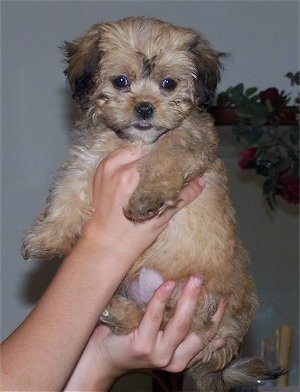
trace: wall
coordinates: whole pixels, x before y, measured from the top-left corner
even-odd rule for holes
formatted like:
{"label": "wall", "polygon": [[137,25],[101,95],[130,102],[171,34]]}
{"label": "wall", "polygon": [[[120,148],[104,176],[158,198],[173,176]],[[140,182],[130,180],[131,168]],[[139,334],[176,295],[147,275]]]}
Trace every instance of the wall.
{"label": "wall", "polygon": [[[23,262],[19,253],[24,228],[31,222],[43,204],[54,172],[66,156],[68,131],[74,113],[63,73],[64,65],[59,46],[65,40],[73,40],[93,23],[115,19],[130,15],[154,16],[201,31],[217,50],[232,53],[225,63],[225,70],[220,90],[243,81],[248,86],[255,85],[262,89],[275,85],[280,89],[290,90],[289,82],[283,75],[289,71],[296,71],[299,66],[298,39],[299,35],[298,2],[294,1],[115,1],[93,1],[27,2],[4,1],[2,5],[2,165],[2,315],[1,325],[3,338],[10,333],[28,313],[50,280],[57,266],[36,262]],[[298,347],[298,219],[295,211],[285,205],[272,215],[268,212],[262,200],[259,187],[253,178],[243,179],[236,166],[236,155],[232,150],[230,141],[229,150],[223,155],[229,170],[232,193],[239,219],[241,235],[252,256],[252,268],[256,278],[261,299],[261,309],[249,335],[251,350],[259,354],[259,339],[272,335],[277,326],[288,322],[296,328],[295,347]],[[296,348],[293,353],[292,384],[298,384],[297,353]]]}

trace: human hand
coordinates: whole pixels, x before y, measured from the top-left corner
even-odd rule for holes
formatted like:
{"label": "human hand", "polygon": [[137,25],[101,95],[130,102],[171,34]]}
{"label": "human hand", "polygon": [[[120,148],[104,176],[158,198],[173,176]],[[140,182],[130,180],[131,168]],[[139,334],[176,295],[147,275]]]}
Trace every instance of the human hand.
{"label": "human hand", "polygon": [[[165,282],[157,290],[148,304],[143,318],[138,328],[128,335],[114,335],[107,326],[99,326],[94,332],[101,354],[106,357],[105,363],[110,363],[110,367],[124,372],[132,369],[143,368],[158,368],[173,372],[179,372],[201,359],[203,349],[207,343],[215,339],[226,305],[226,301],[222,300],[212,320],[212,326],[210,330],[199,335],[189,332],[197,304],[202,282],[199,278],[191,277],[186,284],[178,301],[174,315],[167,324],[165,330],[160,330],[166,304],[172,293],[176,283],[172,281]],[[223,347],[226,342],[222,339],[217,339],[213,342],[215,349]]]}
{"label": "human hand", "polygon": [[116,379],[130,370],[144,368],[159,368],[171,372],[179,372],[191,366],[202,358],[204,347],[212,340],[215,351],[221,348],[227,343],[223,338],[217,338],[217,332],[227,304],[227,300],[221,300],[217,310],[212,319],[212,328],[205,332],[200,331],[201,335],[189,332],[197,304],[202,283],[201,279],[192,276],[187,282],[177,303],[175,314],[168,322],[164,331],[160,330],[166,304],[172,293],[176,284],[173,280],[165,282],[158,288],[150,301],[139,327],[127,335],[114,335],[106,325],[100,325],[96,327],[72,376],[66,390],[78,387],[89,387],[89,390],[108,390]]}
{"label": "human hand", "polygon": [[97,242],[101,241],[101,247],[102,251],[106,248],[117,253],[123,260],[127,259],[133,262],[146,250],[164,229],[173,215],[186,205],[195,199],[201,192],[204,186],[204,182],[201,178],[193,181],[183,189],[180,195],[181,200],[175,208],[167,210],[160,216],[155,217],[143,223],[136,223],[127,219],[123,213],[123,209],[127,204],[132,193],[138,184],[139,180],[139,175],[138,168],[142,154],[141,149],[137,146],[135,149],[123,148],[115,151],[107,156],[100,164],[96,172],[94,181],[93,204],[95,211],[91,219],[87,224],[83,234]]}

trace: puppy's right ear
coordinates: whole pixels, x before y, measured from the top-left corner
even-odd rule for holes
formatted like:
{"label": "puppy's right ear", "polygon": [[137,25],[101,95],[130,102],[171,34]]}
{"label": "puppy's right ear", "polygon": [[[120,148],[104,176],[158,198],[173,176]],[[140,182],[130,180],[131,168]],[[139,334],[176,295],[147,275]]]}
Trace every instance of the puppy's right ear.
{"label": "puppy's right ear", "polygon": [[72,42],[65,42],[63,48],[66,57],[67,67],[64,72],[67,77],[72,90],[74,99],[84,110],[88,105],[89,99],[95,88],[95,78],[99,70],[100,52],[98,47],[100,38],[99,29],[98,25],[94,25],[90,30],[81,37]]}

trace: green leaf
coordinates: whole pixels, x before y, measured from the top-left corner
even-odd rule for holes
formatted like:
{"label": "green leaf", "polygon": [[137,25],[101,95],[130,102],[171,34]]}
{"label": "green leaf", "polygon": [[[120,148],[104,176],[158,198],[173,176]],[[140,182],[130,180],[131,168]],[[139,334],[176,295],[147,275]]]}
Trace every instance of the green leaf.
{"label": "green leaf", "polygon": [[295,73],[294,78],[294,83],[299,86],[300,84],[300,71],[299,71]]}
{"label": "green leaf", "polygon": [[294,75],[292,72],[288,72],[285,76],[289,78],[291,81],[291,85],[293,86],[295,84],[299,86],[300,84],[300,71],[297,71]]}
{"label": "green leaf", "polygon": [[263,193],[266,198],[266,200],[271,210],[274,210],[276,205],[276,201],[275,184],[275,179],[273,178],[268,178],[263,184]]}
{"label": "green leaf", "polygon": [[262,129],[260,128],[251,128],[247,133],[245,137],[246,137],[247,143],[252,146],[253,145],[257,145],[260,140],[262,136]]}
{"label": "green leaf", "polygon": [[249,97],[251,101],[256,102],[259,100],[259,94],[256,94],[251,97]]}
{"label": "green leaf", "polygon": [[299,178],[300,176],[300,171],[299,160],[297,161],[295,161],[292,167],[292,174],[295,178]]}
{"label": "green leaf", "polygon": [[232,92],[233,91],[237,93],[243,94],[244,90],[244,84],[242,83],[237,84],[234,88],[233,86]]}
{"label": "green leaf", "polygon": [[290,164],[290,160],[288,159],[283,159],[285,158],[281,159],[280,159],[278,163],[278,168],[279,172],[282,172],[287,170],[288,168],[289,170]]}
{"label": "green leaf", "polygon": [[254,117],[251,122],[252,126],[255,128],[261,127],[266,124],[267,120],[265,117],[256,117],[256,118]]}
{"label": "green leaf", "polygon": [[269,194],[268,194],[266,198],[268,204],[271,210],[274,211],[275,209],[276,203],[277,205],[276,200],[276,195],[273,193]]}
{"label": "green leaf", "polygon": [[227,106],[231,104],[232,104],[231,98],[227,92],[223,92],[219,94],[217,100],[217,106]]}
{"label": "green leaf", "polygon": [[251,87],[247,89],[246,88],[245,94],[248,98],[249,97],[258,91],[259,90],[255,87]]}
{"label": "green leaf", "polygon": [[249,108],[244,106],[242,107],[236,107],[236,115],[241,118],[244,119],[250,119],[252,116],[252,114]]}

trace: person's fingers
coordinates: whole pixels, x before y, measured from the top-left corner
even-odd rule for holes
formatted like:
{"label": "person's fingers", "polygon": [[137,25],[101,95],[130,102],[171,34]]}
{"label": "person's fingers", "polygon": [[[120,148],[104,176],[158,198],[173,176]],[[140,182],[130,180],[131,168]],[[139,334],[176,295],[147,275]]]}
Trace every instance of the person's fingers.
{"label": "person's fingers", "polygon": [[139,159],[142,155],[142,151],[141,146],[137,145],[135,145],[130,147],[122,147],[115,150],[107,155],[103,160],[99,162],[99,165],[104,165],[108,163],[112,166],[120,166],[128,164],[133,162]]}
{"label": "person's fingers", "polygon": [[[106,197],[109,201],[112,198],[111,193],[117,200],[122,199],[122,203],[125,205],[133,191],[138,184],[139,180],[138,163],[141,156],[141,149],[137,147],[133,149],[125,148],[120,148],[111,153],[99,163],[99,166],[94,177],[93,186],[93,202],[94,206],[99,206],[102,199]],[[102,192],[98,191],[102,188]],[[107,187],[103,185],[108,184]]]}
{"label": "person's fingers", "polygon": [[[137,147],[133,148],[120,148],[107,155],[103,160],[99,162],[98,166],[94,180],[94,186],[101,182],[106,175],[109,178],[116,174],[122,179],[124,172],[128,171],[128,168],[134,164],[136,165],[141,156],[141,149]],[[138,168],[135,168],[136,173]]]}
{"label": "person's fingers", "polygon": [[[179,197],[179,201],[176,207],[167,209],[162,215],[164,218],[169,219],[184,207],[190,203],[194,200],[200,195],[203,190],[205,186],[205,182],[203,178],[199,177],[192,181],[181,190]],[[161,218],[160,215],[157,219]]]}
{"label": "person's fingers", "polygon": [[[151,346],[149,348],[145,347],[145,351],[149,353],[153,362],[160,368],[165,368],[171,364],[178,363],[174,355],[176,351],[189,332],[197,303],[200,290],[202,283],[202,279],[195,277],[190,277],[184,287],[181,295],[177,303],[174,315],[168,322],[164,331],[159,330],[162,320],[166,302],[171,297],[162,291],[159,301],[153,301],[152,305],[148,314],[148,318],[145,318],[144,341]],[[163,288],[163,284],[158,291]],[[186,364],[190,358],[185,361]],[[171,286],[173,290],[175,286]],[[149,304],[147,309],[149,311]]]}
{"label": "person's fingers", "polygon": [[196,360],[192,362],[194,358],[198,357],[197,361],[202,358],[200,356],[202,351],[205,346],[200,336],[195,333],[189,333],[175,351],[171,361],[164,369],[165,370],[171,372],[179,372],[196,362]]}
{"label": "person's fingers", "polygon": [[173,281],[167,281],[162,284],[156,291],[148,304],[144,315],[137,331],[139,339],[142,341],[146,342],[154,347],[159,329],[160,329],[166,304],[172,293],[177,283]]}
{"label": "person's fingers", "polygon": [[216,351],[222,348],[226,345],[227,342],[225,338],[215,338],[213,342],[212,343],[215,351]]}
{"label": "person's fingers", "polygon": [[181,208],[188,203],[189,203],[199,196],[200,194],[203,190],[206,184],[204,178],[202,177],[197,177],[197,178],[193,180],[187,185],[183,188],[180,194],[180,201],[178,205],[179,208]]}
{"label": "person's fingers", "polygon": [[[202,344],[202,349],[210,342],[212,342],[213,349],[216,351],[220,349],[226,345],[226,340],[223,338],[217,336],[219,326],[221,322],[225,312],[228,302],[228,298],[221,298],[216,311],[212,318],[212,325],[210,329],[205,333],[201,336],[199,336],[199,341],[200,347]],[[198,354],[187,364],[188,368],[198,361],[203,357],[203,353],[200,348]]]}
{"label": "person's fingers", "polygon": [[221,298],[221,300],[219,302],[217,310],[212,318],[212,322],[218,327],[222,319],[228,303],[228,299],[226,298]]}
{"label": "person's fingers", "polygon": [[[201,336],[197,336],[199,340],[198,341],[198,345],[196,341],[195,342],[194,351],[197,354],[193,357],[191,354],[190,357],[191,358],[188,362],[185,367],[189,368],[202,359],[203,359],[204,355],[203,349],[204,349],[208,341],[204,342],[200,337]],[[226,339],[224,338],[215,338],[212,344],[213,351],[217,351],[224,347],[226,344]],[[185,357],[188,357],[187,353]],[[192,349],[191,352],[192,354]]]}
{"label": "person's fingers", "polygon": [[194,314],[198,301],[199,295],[203,281],[200,277],[191,276],[187,282],[184,287],[181,295],[177,303],[174,315],[169,321],[164,331],[161,350],[175,350],[180,343],[184,340],[190,329]]}
{"label": "person's fingers", "polygon": [[218,305],[217,310],[213,316],[211,322],[212,320],[212,325],[208,332],[206,333],[206,337],[208,341],[210,341],[214,340],[217,335],[218,329],[223,317],[228,302],[228,298],[221,298]]}
{"label": "person's fingers", "polygon": [[204,354],[203,350],[208,343],[212,341],[213,350],[217,351],[222,348],[226,345],[226,340],[223,338],[217,337],[217,332],[225,311],[228,301],[222,298],[219,303],[217,310],[212,318],[212,326],[206,333],[202,334],[197,334],[193,332],[188,334],[181,344],[179,344],[174,353],[172,360],[165,370],[172,372],[177,372],[182,370],[187,367],[191,367],[195,363],[202,359]]}
{"label": "person's fingers", "polygon": [[[224,338],[216,336],[216,332],[221,322],[227,303],[226,299],[222,299],[219,304],[217,310],[212,318],[212,326],[208,331],[198,334],[194,332],[189,333],[202,283],[202,278],[190,277],[184,288],[180,297],[173,317],[169,321],[164,331],[160,330],[162,320],[165,307],[176,285],[175,281],[168,281],[164,283],[157,289],[149,303],[143,318],[138,328],[128,335],[115,335],[106,327],[99,331],[98,339],[103,341],[101,349],[107,357],[113,360],[120,369],[128,369],[139,367],[160,368],[170,372],[178,372],[190,367],[201,359],[206,360],[212,351],[221,349],[227,343]],[[208,351],[204,349],[211,339],[213,340]],[[118,351],[123,343],[123,348],[119,354]],[[124,350],[129,353],[123,355]]]}

